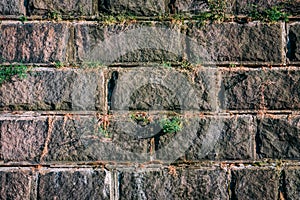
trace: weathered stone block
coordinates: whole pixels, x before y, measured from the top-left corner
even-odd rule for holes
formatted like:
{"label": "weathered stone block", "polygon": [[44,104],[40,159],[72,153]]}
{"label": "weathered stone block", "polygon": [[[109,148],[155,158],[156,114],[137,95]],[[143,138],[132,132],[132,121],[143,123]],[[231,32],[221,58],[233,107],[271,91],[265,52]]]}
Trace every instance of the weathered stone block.
{"label": "weathered stone block", "polygon": [[15,23],[9,22],[3,22],[0,25],[0,63],[7,62],[35,63],[46,63],[58,61],[66,61],[68,45],[69,34],[68,25],[65,23],[39,22],[32,22],[23,24],[19,22]]}
{"label": "weathered stone block", "polygon": [[263,87],[262,83],[264,82],[264,73],[261,71],[257,72],[255,71],[239,71],[235,72],[227,71],[222,71],[222,85],[219,97],[220,99],[221,107],[224,109],[231,109],[235,110],[244,109],[262,109],[264,105],[263,98],[263,90],[262,92]]}
{"label": "weathered stone block", "polygon": [[68,0],[66,1],[54,0],[48,1],[50,0],[29,0],[30,15],[31,14],[35,15],[46,14],[52,12],[54,12],[66,15],[94,15],[96,11],[97,7],[96,6],[97,1],[91,0]]}
{"label": "weathered stone block", "polygon": [[1,160],[8,161],[38,161],[43,150],[45,144],[48,128],[47,121],[45,117],[37,118],[21,117],[19,118],[3,118],[0,120],[1,146]]}
{"label": "weathered stone block", "polygon": [[205,12],[222,12],[231,13],[233,12],[233,8],[235,8],[235,5],[233,0],[223,0],[225,1],[215,0],[208,1],[202,0],[189,0],[173,1],[171,0],[169,4],[168,5],[170,14],[171,13],[182,13],[189,12],[187,13],[197,14]]}
{"label": "weathered stone block", "polygon": [[1,195],[1,199],[5,199],[28,200],[30,199],[30,195],[31,185],[32,178],[29,171],[26,169],[22,169],[24,170],[16,171],[13,170],[9,171],[0,171],[0,178],[1,182],[0,187]]}
{"label": "weathered stone block", "polygon": [[85,199],[110,199],[110,193],[111,175],[109,171],[88,169],[74,170],[66,170],[55,169],[51,170],[45,170],[41,171],[39,182],[37,199],[76,199],[80,200]]}
{"label": "weathered stone block", "polygon": [[284,59],[283,51],[285,44],[283,43],[282,34],[284,30],[283,23],[268,24],[255,22],[244,24],[230,23],[199,25],[195,22],[188,22],[188,37],[186,41],[187,45],[186,49],[189,61],[195,63],[229,63],[233,62],[248,63],[265,63],[267,62],[271,64],[276,63],[278,64],[283,63]]}
{"label": "weathered stone block", "polygon": [[79,70],[68,69],[56,70],[39,68],[29,72],[27,77],[21,80],[16,79],[11,82],[5,82],[0,87],[0,110],[71,110],[76,111],[81,110],[104,110],[104,79],[102,70],[85,70],[77,69]]}
{"label": "weathered stone block", "polygon": [[26,14],[26,10],[24,4],[24,0],[1,0],[0,3],[0,15],[24,15]]}
{"label": "weathered stone block", "polygon": [[231,109],[235,110],[248,109],[266,109],[275,110],[296,109],[300,109],[300,96],[299,92],[300,82],[300,71],[295,69],[287,70],[277,70],[268,69],[264,70],[258,70],[222,71],[222,89],[219,96],[221,104],[223,109]]}
{"label": "weathered stone block", "polygon": [[288,29],[288,35],[287,52],[287,57],[289,61],[289,62],[294,63],[292,62],[299,63],[300,61],[300,23],[294,22],[296,23],[293,23],[289,24]]}
{"label": "weathered stone block", "polygon": [[199,69],[192,73],[188,72],[184,73],[171,68],[145,67],[139,68],[118,71],[117,80],[111,79],[111,83],[114,83],[114,87],[110,88],[111,97],[109,98],[110,110],[175,110],[179,111],[188,110],[216,110],[216,104],[215,98],[216,94],[216,85],[215,87],[216,79],[216,69]]}
{"label": "weathered stone block", "polygon": [[119,172],[120,187],[119,194],[120,199],[191,199],[229,199],[227,191],[228,186],[225,171],[215,170],[184,169],[177,169],[175,174],[170,174],[167,170],[157,171],[150,171],[126,172]]}
{"label": "weathered stone block", "polygon": [[160,1],[150,0],[112,0],[110,1],[100,0],[99,6],[100,12],[102,11],[107,12],[114,15],[119,14],[126,14],[138,16],[150,16],[162,14],[165,12],[165,6],[166,8],[165,1],[158,0]]}
{"label": "weathered stone block", "polygon": [[257,144],[257,153],[259,157],[264,158],[268,158],[279,159],[283,158],[290,159],[300,159],[300,149],[299,145],[300,137],[300,117],[298,116],[292,117],[288,119],[287,116],[272,117],[267,117],[259,119],[258,126],[258,134],[256,140]]}
{"label": "weathered stone block", "polygon": [[296,15],[300,13],[300,2],[297,0],[287,0],[289,1],[283,0],[270,0],[266,1],[246,0],[237,0],[236,3],[236,13],[239,14],[248,14],[254,11],[258,12],[262,12],[275,7],[278,7],[279,9],[288,13]]}
{"label": "weathered stone block", "polygon": [[278,199],[277,195],[278,195],[279,178],[277,174],[279,174],[275,170],[263,169],[237,169],[231,171],[232,177],[230,185],[231,189],[231,199],[246,199],[244,200],[251,199]]}
{"label": "weathered stone block", "polygon": [[160,23],[156,22],[150,23],[147,22],[143,23],[107,24],[81,23],[75,24],[75,58],[76,62],[90,63],[109,64],[117,62],[148,62],[181,61],[183,57],[183,46],[182,42],[184,41],[185,35],[180,33],[180,27],[167,22]]}
{"label": "weathered stone block", "polygon": [[137,137],[136,127],[133,121],[129,120],[129,115],[126,122],[124,119],[118,118],[118,121],[110,119],[109,126],[106,130],[98,124],[102,121],[102,120],[94,117],[75,117],[57,117],[53,119],[53,125],[51,131],[51,136],[48,145],[48,151],[44,158],[45,161],[94,161],[98,160],[107,161],[132,161],[136,162],[147,161],[150,159],[149,149],[150,139]]}
{"label": "weathered stone block", "polygon": [[254,146],[254,139],[256,131],[256,123],[254,118],[246,115],[242,116],[230,117],[220,117],[216,118],[214,117],[208,118],[208,117],[198,120],[198,127],[197,136],[194,138],[190,147],[186,152],[186,160],[201,160],[205,159],[214,160],[224,160],[249,159],[253,159]]}
{"label": "weathered stone block", "polygon": [[163,129],[154,137],[155,143],[154,142],[155,148],[155,153],[153,157],[157,160],[161,160],[165,163],[173,163],[174,161],[183,160],[187,160],[185,157],[186,152],[188,152],[198,135],[199,124],[199,120],[195,118],[180,118],[180,119],[182,126],[181,130],[174,133],[170,133],[166,132],[165,133]]}
{"label": "weathered stone block", "polygon": [[191,13],[198,13],[202,12],[209,11],[209,6],[207,2],[203,0],[203,1],[188,0],[185,0],[181,1],[170,1],[169,5],[168,6],[171,14],[172,13],[188,12]]}
{"label": "weathered stone block", "polygon": [[287,200],[291,200],[299,198],[300,194],[300,170],[296,168],[292,168],[284,170],[285,176],[285,182],[286,198]]}

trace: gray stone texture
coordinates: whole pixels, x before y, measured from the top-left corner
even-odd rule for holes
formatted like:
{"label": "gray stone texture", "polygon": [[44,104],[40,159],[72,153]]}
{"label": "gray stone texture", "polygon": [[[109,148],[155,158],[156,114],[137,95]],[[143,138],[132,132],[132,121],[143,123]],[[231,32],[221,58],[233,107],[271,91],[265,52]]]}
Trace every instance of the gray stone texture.
{"label": "gray stone texture", "polygon": [[72,199],[76,200],[91,199],[104,199],[102,200],[110,199],[110,172],[102,170],[85,169],[77,170],[63,170],[58,169],[54,170],[44,170],[40,173],[38,190],[37,199]]}
{"label": "gray stone texture", "polygon": [[183,56],[183,42],[185,35],[180,33],[180,26],[168,22],[127,22],[129,23],[115,24],[81,23],[75,23],[75,62],[89,62],[105,64],[110,64],[116,62],[148,62],[181,61]]}
{"label": "gray stone texture", "polygon": [[54,119],[49,142],[48,145],[48,151],[44,158],[44,161],[95,161],[99,160],[106,161],[135,161],[140,162],[149,160],[149,154],[147,154],[149,149],[150,139],[138,138],[135,134],[135,124],[129,120],[129,115],[126,121],[120,117],[118,121],[111,119],[106,131],[110,135],[106,137],[100,124],[101,119],[93,117],[73,116],[75,117],[59,117]]}
{"label": "gray stone texture", "polygon": [[160,1],[150,0],[109,0],[111,1],[104,0],[100,0],[99,3],[99,7],[100,13],[109,13],[114,15],[123,14],[131,15],[136,16],[153,16],[163,14],[165,13],[165,6],[166,8],[165,2],[167,1],[158,0]]}
{"label": "gray stone texture", "polygon": [[21,79],[15,78],[11,81],[3,83],[0,87],[0,110],[60,110],[85,111],[104,110],[104,79],[102,70],[96,69],[85,69],[87,70],[79,69],[66,69],[56,70],[39,68],[29,72],[26,78]]}
{"label": "gray stone texture", "polygon": [[216,89],[215,85],[216,79],[216,70],[212,69],[196,69],[194,73],[188,72],[181,72],[171,68],[143,67],[145,68],[123,70],[118,72],[118,78],[115,82],[115,87],[111,89],[111,110],[175,110],[179,111],[188,110],[216,110],[216,105],[215,97],[216,95]]}
{"label": "gray stone texture", "polygon": [[94,15],[96,12],[96,8],[97,1],[91,0],[67,0],[62,1],[58,0],[29,0],[29,4],[30,12],[31,15],[42,15],[47,14],[52,12],[56,12],[57,14],[70,15],[68,16],[77,15],[83,16]]}
{"label": "gray stone texture", "polygon": [[230,14],[243,15],[247,15],[255,11],[262,13],[267,10],[276,7],[283,12],[290,13],[288,14],[296,15],[300,13],[300,2],[296,0],[270,0],[266,1],[248,0],[223,0],[225,1],[217,0],[206,1],[202,0],[190,0],[172,1],[168,5],[168,9],[170,13],[188,13],[197,14],[205,12],[217,12],[215,11],[224,12]]}
{"label": "gray stone texture", "polygon": [[222,72],[222,88],[219,96],[222,109],[243,110],[255,110],[264,109],[275,110],[300,109],[300,95],[299,91],[300,83],[300,71],[296,69],[286,69],[274,70],[270,69],[246,70],[230,70]]}
{"label": "gray stone texture", "polygon": [[47,63],[59,61],[64,62],[66,61],[68,45],[69,34],[68,25],[65,23],[39,22],[27,22],[23,24],[20,22],[11,22],[3,22],[0,25],[0,63],[8,63],[16,62],[25,63]]}
{"label": "gray stone texture", "polygon": [[206,12],[216,12],[216,10],[219,12],[233,13],[235,8],[235,1],[231,0],[222,1],[218,0],[204,1],[206,0],[188,0],[174,1],[170,0],[170,3],[168,4],[169,12],[174,14],[177,13],[187,13],[198,14]]}
{"label": "gray stone texture", "polygon": [[300,24],[299,22],[295,22],[288,25],[288,32],[287,51],[287,57],[290,63],[294,63],[292,62],[299,63],[300,61]]}
{"label": "gray stone texture", "polygon": [[279,178],[276,171],[272,169],[237,169],[231,171],[231,181],[230,185],[231,191],[231,199],[241,199],[245,200],[262,199],[270,200],[274,199],[278,199]]}
{"label": "gray stone texture", "polygon": [[120,187],[119,192],[120,199],[191,199],[229,199],[227,191],[228,185],[225,171],[215,170],[204,170],[176,169],[176,174],[170,174],[167,170],[155,171],[119,172]]}
{"label": "gray stone texture", "polygon": [[39,161],[40,156],[42,153],[45,144],[47,133],[48,128],[48,124],[45,117],[38,118],[34,118],[24,117],[23,118],[13,119],[0,119],[1,149],[0,153],[1,157],[1,160],[8,161]]}
{"label": "gray stone texture", "polygon": [[213,118],[209,117],[201,119],[188,119],[182,118],[182,130],[175,133],[164,133],[159,123],[162,116],[158,118],[156,117],[148,124],[140,125],[128,116],[116,116],[109,120],[109,125],[105,131],[103,127],[101,128],[102,119],[91,116],[69,115],[52,117],[19,118],[3,118],[0,123],[1,131],[1,159],[5,161],[29,161],[47,163],[47,162],[68,161],[115,161],[142,162],[149,161],[150,158],[167,162],[173,162],[180,158],[193,161],[206,160],[220,160],[249,159],[253,158],[253,143],[256,126],[254,119],[250,116]]}
{"label": "gray stone texture", "polygon": [[[237,0],[236,3],[236,14],[248,14],[254,11],[262,12],[268,9],[272,9],[272,8],[276,7],[280,8],[280,10],[291,14],[296,15],[300,13],[300,2],[297,0],[270,0],[266,1],[246,0]],[[255,7],[252,6],[254,5]]]}
{"label": "gray stone texture", "polygon": [[25,5],[24,4],[24,0],[0,0],[0,15],[25,15],[26,13]]}
{"label": "gray stone texture", "polygon": [[254,143],[254,139],[256,131],[256,123],[255,119],[251,116],[247,115],[240,115],[242,116],[224,117],[209,117],[203,118],[198,121],[198,128],[197,135],[192,141],[190,148],[186,152],[186,160],[198,161],[203,160],[239,160],[253,159]]}
{"label": "gray stone texture", "polygon": [[0,180],[1,182],[0,187],[1,195],[0,199],[3,200],[13,199],[16,200],[29,200],[30,198],[31,183],[33,180],[32,176],[30,175],[30,171],[26,170],[28,169],[25,169],[21,170],[10,170],[0,171]]}
{"label": "gray stone texture", "polygon": [[219,24],[215,23],[203,25],[199,24],[196,22],[187,22],[187,32],[186,49],[189,61],[193,63],[229,63],[233,62],[246,63],[259,63],[268,62],[271,64],[279,64],[284,62],[283,49],[284,45],[282,38],[282,33],[284,28],[282,23],[277,23],[269,24],[256,22],[252,22],[244,24],[232,23],[223,23]]}
{"label": "gray stone texture", "polygon": [[292,116],[288,118],[287,116],[272,116],[268,117],[268,116],[258,120],[258,133],[256,138],[257,144],[257,153],[259,158],[287,159],[300,159],[300,149],[299,145],[300,137],[300,116]]}
{"label": "gray stone texture", "polygon": [[291,200],[299,198],[300,194],[300,169],[298,168],[290,168],[284,170],[285,178],[284,183],[285,183],[284,187],[286,194],[285,192],[286,198],[286,200]]}

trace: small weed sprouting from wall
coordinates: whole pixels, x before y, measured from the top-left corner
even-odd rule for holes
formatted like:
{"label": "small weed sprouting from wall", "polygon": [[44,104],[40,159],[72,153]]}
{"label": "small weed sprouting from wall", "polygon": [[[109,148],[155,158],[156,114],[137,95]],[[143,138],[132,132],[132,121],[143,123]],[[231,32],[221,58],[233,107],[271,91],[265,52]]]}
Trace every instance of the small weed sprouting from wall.
{"label": "small weed sprouting from wall", "polygon": [[9,66],[0,66],[0,86],[3,83],[7,81],[11,81],[14,76],[16,76],[21,79],[23,79],[27,77],[27,75],[28,67],[24,65],[20,65],[16,66],[11,65]]}
{"label": "small weed sprouting from wall", "polygon": [[178,132],[182,130],[182,122],[180,117],[174,116],[176,117],[169,118],[165,118],[160,120],[160,125],[164,133],[174,133]]}
{"label": "small weed sprouting from wall", "polygon": [[144,112],[139,112],[137,113],[132,113],[130,117],[133,120],[137,123],[143,126],[149,125],[152,121],[151,117],[146,113]]}
{"label": "small weed sprouting from wall", "polygon": [[28,18],[25,16],[23,15],[19,17],[19,22],[20,20],[23,24],[25,24],[23,23],[28,21]]}
{"label": "small weed sprouting from wall", "polygon": [[261,11],[260,12],[257,6],[257,5],[252,4],[252,10],[249,14],[249,18],[250,17],[254,20],[258,20],[266,22],[276,22],[282,20],[286,22],[288,22],[288,20],[289,14],[283,11],[282,12],[282,8],[277,6],[274,6],[268,9]]}
{"label": "small weed sprouting from wall", "polygon": [[98,123],[97,124],[97,133],[96,131],[95,135],[102,137],[106,139],[110,139],[112,138],[112,134],[108,129],[108,128],[110,124],[109,120],[109,116],[108,115],[104,115],[102,116],[99,114],[97,114]]}
{"label": "small weed sprouting from wall", "polygon": [[62,19],[62,14],[61,16],[60,12],[54,10],[50,11],[47,15],[48,19],[51,19],[57,21],[61,21]]}
{"label": "small weed sprouting from wall", "polygon": [[62,62],[58,61],[54,63],[55,68],[62,68],[64,64]]}
{"label": "small weed sprouting from wall", "polygon": [[98,130],[97,136],[98,135],[101,137],[103,137],[107,139],[111,139],[112,137],[112,133],[108,131],[108,130],[101,126],[100,127],[99,125]]}

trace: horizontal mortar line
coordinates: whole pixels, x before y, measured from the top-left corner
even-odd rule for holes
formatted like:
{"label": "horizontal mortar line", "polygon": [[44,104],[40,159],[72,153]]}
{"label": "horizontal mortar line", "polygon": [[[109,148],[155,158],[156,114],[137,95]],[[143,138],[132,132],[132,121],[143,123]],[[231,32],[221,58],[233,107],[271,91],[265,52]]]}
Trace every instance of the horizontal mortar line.
{"label": "horizontal mortar line", "polygon": [[100,167],[109,169],[124,168],[165,168],[171,165],[172,166],[180,168],[191,168],[196,169],[201,168],[222,167],[226,166],[228,168],[245,168],[249,167],[256,168],[264,168],[269,167],[273,168],[279,165],[286,167],[300,167],[300,160],[294,159],[284,159],[280,160],[276,159],[262,159],[258,160],[233,160],[215,161],[211,160],[197,161],[191,161],[172,163],[165,163],[159,160],[148,162],[143,162],[139,163],[127,161],[129,162],[98,161],[60,162],[37,163],[29,162],[14,162],[0,163],[0,172],[2,168],[6,168],[10,167],[15,168],[19,167],[22,168],[27,167],[39,168],[77,168],[100,168]]}
{"label": "horizontal mortar line", "polygon": [[[270,65],[270,62],[245,62],[227,61],[229,62],[225,61],[227,62],[221,62],[214,64],[219,68],[225,67],[228,68],[242,67],[249,68],[259,68],[266,67],[264,68],[278,67],[282,67],[295,66],[297,65],[289,65],[281,63],[271,63]],[[208,64],[203,64],[203,66],[210,65]]]}
{"label": "horizontal mortar line", "polygon": [[5,62],[1,63],[1,66],[7,66],[22,65],[36,67],[42,67],[51,68],[55,68],[55,63],[30,63],[14,62],[10,63],[8,62]]}
{"label": "horizontal mortar line", "polygon": [[[90,68],[88,67],[80,67],[85,65],[83,63],[73,64],[65,63],[63,67],[59,68],[55,67],[55,64],[51,63],[21,63],[17,62],[11,63],[1,63],[1,66],[5,67],[12,66],[24,65],[33,68],[31,69],[42,68],[55,70],[72,69],[89,69],[124,68],[150,67],[165,68],[181,68],[181,62],[165,62],[170,63],[171,67],[164,67],[164,63],[158,62],[134,62],[118,63],[114,63],[107,65],[100,65],[97,67]],[[258,64],[257,63],[253,64],[243,64],[233,61],[234,62],[218,63],[211,63],[191,64],[190,69],[194,68],[205,67],[228,70],[243,69],[271,69],[275,68],[282,69],[288,68],[291,69],[300,69],[300,63],[293,63],[284,65],[282,64],[269,64],[265,62]]]}
{"label": "horizontal mortar line", "polygon": [[[232,61],[225,62],[216,62],[198,63],[194,63],[196,64],[191,63],[191,68],[196,67],[205,67],[220,68],[224,67],[229,68],[234,68],[242,66],[242,67],[249,68],[260,68],[267,67],[265,68],[279,67],[283,68],[284,67],[290,67],[288,66],[294,67],[299,66],[300,68],[300,62],[299,65],[291,64],[285,65],[281,63],[275,64],[271,64],[268,62],[263,62],[247,63]],[[113,63],[107,66],[108,68],[119,67],[123,68],[134,67],[147,66],[147,67],[151,66],[155,67],[159,66],[160,67],[164,65],[164,63],[158,62],[123,62],[125,63],[120,62],[118,63]],[[179,67],[183,64],[180,62],[164,61],[167,63],[171,65],[171,67]],[[231,65],[235,65],[234,67]]]}
{"label": "horizontal mortar line", "polygon": [[218,69],[224,71],[262,71],[266,70],[270,71],[287,70],[300,70],[300,66],[291,65],[281,66],[262,66],[254,68],[252,67],[246,66],[242,65],[244,66],[228,67],[221,66],[216,69]]}
{"label": "horizontal mortar line", "polygon": [[197,111],[181,111],[179,112],[158,110],[156,111],[134,110],[130,111],[127,110],[123,111],[111,111],[107,114],[99,111],[0,111],[0,119],[10,118],[27,117],[36,117],[59,116],[71,115],[80,116],[94,116],[99,114],[102,115],[108,115],[114,117],[125,117],[135,113],[145,113],[151,115],[167,115],[171,116],[174,115],[188,117],[218,117],[236,115],[262,115],[266,114],[277,115],[285,115],[283,116],[292,115],[300,115],[300,110],[225,110],[221,112]]}
{"label": "horizontal mortar line", "polygon": [[[182,18],[179,20],[173,18],[177,15],[171,14],[168,16],[134,16],[134,18],[124,20],[127,21],[139,21],[143,22],[152,21],[175,21],[173,20],[179,21],[184,20],[185,21],[212,21],[210,20],[199,20],[200,15],[195,15],[188,12],[184,13],[184,12],[180,14]],[[45,15],[44,16],[40,15],[25,16],[28,21],[34,20],[57,21],[72,21],[76,20],[85,21],[92,21],[103,22],[106,20],[102,18],[106,16],[110,16],[112,15],[97,16],[99,15],[83,16],[73,16],[71,17],[67,15],[61,14],[60,13],[61,20],[58,20],[52,19]],[[259,21],[251,17],[246,15],[243,15],[225,14],[225,17],[224,22],[236,22],[241,23],[254,22]],[[20,21],[20,17],[25,15],[18,15],[20,16],[12,15],[0,15],[0,20],[4,21],[7,20],[13,20]],[[299,21],[300,20],[300,16],[298,15],[288,16],[289,22]],[[284,20],[279,21],[284,23]],[[125,17],[126,19],[126,14]]]}
{"label": "horizontal mortar line", "polygon": [[99,111],[0,111],[0,117],[14,117],[18,116],[23,117],[30,117],[49,116],[56,116],[73,115],[77,115],[88,116],[95,115],[99,113]]}
{"label": "horizontal mortar line", "polygon": [[241,115],[246,114],[253,114],[257,115],[266,114],[283,115],[298,115],[300,114],[300,110],[229,110],[227,111],[226,112],[226,113],[233,114]]}

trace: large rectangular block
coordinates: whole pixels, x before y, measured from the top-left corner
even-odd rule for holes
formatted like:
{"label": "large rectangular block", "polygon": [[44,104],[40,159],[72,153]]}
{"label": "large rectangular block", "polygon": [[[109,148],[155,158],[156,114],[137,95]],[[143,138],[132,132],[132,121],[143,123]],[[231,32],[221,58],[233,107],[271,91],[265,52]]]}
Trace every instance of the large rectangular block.
{"label": "large rectangular block", "polygon": [[288,118],[287,116],[271,116],[269,117],[261,118],[258,122],[258,132],[256,140],[257,151],[258,157],[262,158],[285,159],[300,159],[300,149],[299,145],[300,137],[300,116],[292,116]]}
{"label": "large rectangular block", "polygon": [[30,12],[31,15],[42,15],[53,12],[66,15],[93,15],[96,13],[97,5],[97,1],[93,0],[71,0],[63,1],[57,0],[51,1],[37,0],[29,0],[29,4]]}
{"label": "large rectangular block", "polygon": [[77,116],[67,115],[63,117],[56,116],[50,117],[2,117],[0,122],[1,138],[1,142],[0,159],[6,162],[11,161],[16,162],[21,161],[36,162],[40,163],[62,161],[131,161],[142,162],[150,160],[150,139],[146,136],[144,137],[137,135],[142,133],[147,134],[147,130],[140,127],[128,116],[127,121],[124,119],[106,121],[110,126],[105,130],[101,125],[101,119],[91,116]]}
{"label": "large rectangular block", "polygon": [[220,101],[223,109],[241,110],[260,109],[279,110],[296,109],[300,109],[300,96],[299,92],[300,82],[300,70],[295,69],[268,69],[260,70],[262,69],[254,70],[232,70],[222,72],[222,88],[220,94]]}
{"label": "large rectangular block", "polygon": [[105,105],[104,104],[104,77],[102,70],[93,69],[89,70],[77,69],[62,69],[58,70],[41,68],[37,68],[29,72],[27,77],[20,80],[15,78],[11,81],[4,82],[0,87],[0,110],[66,110],[79,111],[77,110],[85,111],[104,110]]}
{"label": "large rectangular block", "polygon": [[133,23],[112,24],[86,23],[75,23],[75,61],[78,62],[88,63],[109,64],[121,62],[146,62],[181,61],[183,57],[183,48],[184,34],[180,34],[180,27],[176,25],[173,25],[169,22],[143,22],[137,23],[131,22]]}
{"label": "large rectangular block", "polygon": [[7,21],[0,24],[0,63],[10,62],[31,63],[48,63],[58,61],[66,62],[69,36],[69,31],[67,23],[38,22],[30,22],[22,24],[21,22],[11,22]]}
{"label": "large rectangular block", "polygon": [[135,16],[152,16],[161,14],[165,13],[166,3],[165,1],[159,0],[158,1],[152,0],[112,0],[110,1],[100,0],[99,7],[100,12],[105,12],[116,15],[119,14],[127,14]]}
{"label": "large rectangular block", "polygon": [[233,0],[222,0],[224,1],[218,0],[212,0],[208,1],[202,0],[182,0],[180,1],[170,1],[169,5],[168,5],[170,14],[171,13],[188,13],[197,14],[206,12],[215,13],[220,13],[224,12],[227,13],[231,13],[234,11],[235,5]]}
{"label": "large rectangular block", "polygon": [[156,171],[141,171],[133,172],[119,171],[119,178],[120,182],[119,191],[119,195],[120,199],[227,199],[229,198],[227,190],[228,188],[228,184],[225,171],[215,170],[187,169],[175,169],[172,174],[166,170]]}
{"label": "large rectangular block", "polygon": [[145,110],[149,111],[158,110],[174,110],[178,111],[195,110],[209,111],[216,110],[216,98],[217,94],[216,81],[216,69],[197,69],[193,72],[182,72],[178,71],[173,68],[153,67],[140,67],[142,68],[127,69],[115,71],[112,73],[112,77],[109,83],[109,97],[108,102],[111,110]]}
{"label": "large rectangular block", "polygon": [[110,193],[111,175],[109,171],[102,170],[84,169],[71,170],[55,169],[44,170],[40,171],[39,180],[37,199],[72,199],[76,200],[89,199],[110,199]]}
{"label": "large rectangular block", "polygon": [[231,171],[231,182],[230,186],[231,194],[231,199],[243,199],[247,200],[258,199],[278,199],[278,193],[279,181],[278,172],[272,169],[235,169]]}
{"label": "large rectangular block", "polygon": [[237,0],[236,3],[236,13],[239,14],[247,14],[255,12],[264,12],[271,9],[275,7],[277,7],[281,12],[284,11],[291,14],[296,15],[300,13],[300,2],[297,0],[287,0],[289,1],[283,0],[271,0],[265,1],[247,0]]}
{"label": "large rectangular block", "polygon": [[25,5],[24,4],[24,0],[0,0],[0,15],[25,15],[26,13]]}
{"label": "large rectangular block", "polygon": [[224,117],[206,117],[198,120],[198,129],[196,135],[192,141],[189,148],[186,152],[186,159],[194,161],[201,160],[233,160],[242,159],[240,160],[253,159],[254,157],[254,140],[256,132],[256,120],[252,116],[246,115],[240,115],[242,116]]}
{"label": "large rectangular block", "polygon": [[300,23],[296,22],[294,23],[289,24],[288,28],[288,32],[287,51],[287,57],[290,63],[296,63],[294,64],[300,63]]}
{"label": "large rectangular block", "polygon": [[30,175],[30,172],[27,167],[26,169],[18,170],[11,168],[11,170],[3,170],[3,167],[0,173],[0,178],[1,182],[0,187],[1,195],[0,199],[10,199],[27,200],[31,199],[30,193],[31,189],[31,184],[33,180],[34,182],[32,175]]}
{"label": "large rectangular block", "polygon": [[[98,118],[90,116],[57,117],[53,119],[53,125],[50,133],[50,137],[48,145],[48,150],[44,157],[43,161],[100,161],[126,161],[143,162],[151,160],[149,152],[150,146],[150,139],[139,137],[135,134],[139,133],[136,124],[131,120],[129,115],[124,118],[120,117],[113,119],[110,118],[109,121],[104,121],[106,118]],[[103,128],[103,123],[109,123],[107,129]]]}
{"label": "large rectangular block", "polygon": [[189,61],[193,63],[229,63],[233,62],[244,63],[259,63],[280,64],[284,62],[284,44],[282,35],[284,31],[284,24],[280,23],[268,24],[264,23],[254,22],[243,24],[232,23],[210,24],[204,25],[193,22],[188,22],[187,35],[189,36],[186,41],[187,46],[186,49]]}
{"label": "large rectangular block", "polygon": [[48,123],[46,117],[34,118],[26,117],[12,118],[6,117],[8,118],[2,117],[0,120],[1,148],[0,153],[1,157],[0,159],[6,161],[38,161],[45,145],[48,129]]}
{"label": "large rectangular block", "polygon": [[299,198],[300,194],[300,169],[298,168],[289,168],[284,170],[285,180],[284,179],[285,183],[284,188],[286,192],[286,199],[289,200],[295,199]]}

